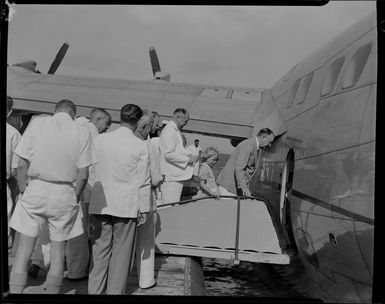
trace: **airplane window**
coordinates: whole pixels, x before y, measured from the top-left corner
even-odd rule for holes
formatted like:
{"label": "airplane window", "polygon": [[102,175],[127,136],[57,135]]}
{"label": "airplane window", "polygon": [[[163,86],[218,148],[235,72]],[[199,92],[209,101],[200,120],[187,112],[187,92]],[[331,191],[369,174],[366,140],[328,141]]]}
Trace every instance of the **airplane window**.
{"label": "airplane window", "polygon": [[298,93],[297,98],[297,104],[299,104],[303,103],[305,99],[311,84],[313,78],[314,72],[310,72],[312,73],[307,74],[303,81]]}
{"label": "airplane window", "polygon": [[300,81],[300,79],[297,79],[292,89],[288,100],[287,107],[288,108],[290,108],[292,105],[295,97],[298,90],[299,85]]}
{"label": "airplane window", "polygon": [[333,89],[336,83],[339,74],[343,65],[345,58],[343,57],[334,61],[332,65],[330,67],[326,78],[325,79],[321,92],[321,96],[323,96],[329,94]]}
{"label": "airplane window", "polygon": [[342,87],[343,89],[351,87],[355,85],[359,79],[364,68],[367,62],[371,49],[371,44],[367,44],[367,45],[360,47],[353,56],[345,73],[343,77],[343,85]]}

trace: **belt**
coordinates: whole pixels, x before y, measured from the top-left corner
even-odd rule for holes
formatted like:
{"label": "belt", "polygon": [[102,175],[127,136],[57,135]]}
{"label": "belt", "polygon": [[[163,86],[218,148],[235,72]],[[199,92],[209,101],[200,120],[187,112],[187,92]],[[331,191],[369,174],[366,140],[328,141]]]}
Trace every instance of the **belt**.
{"label": "belt", "polygon": [[30,178],[31,182],[33,180],[38,180],[54,184],[63,185],[69,185],[74,186],[73,183],[74,182],[60,181],[52,181],[44,180],[39,178],[33,177]]}

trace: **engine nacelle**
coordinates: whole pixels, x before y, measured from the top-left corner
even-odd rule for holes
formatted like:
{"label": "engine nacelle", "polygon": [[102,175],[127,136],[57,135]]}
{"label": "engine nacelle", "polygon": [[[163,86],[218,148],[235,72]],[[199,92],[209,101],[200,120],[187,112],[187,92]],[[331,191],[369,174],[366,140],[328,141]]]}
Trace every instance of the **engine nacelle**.
{"label": "engine nacelle", "polygon": [[13,64],[13,66],[17,66],[22,67],[26,69],[31,71],[36,72],[36,70],[37,62],[32,60],[30,60],[28,61],[21,62],[19,63]]}
{"label": "engine nacelle", "polygon": [[155,73],[155,79],[160,80],[170,81],[170,77],[171,77],[170,73],[162,72],[163,71],[159,71]]}

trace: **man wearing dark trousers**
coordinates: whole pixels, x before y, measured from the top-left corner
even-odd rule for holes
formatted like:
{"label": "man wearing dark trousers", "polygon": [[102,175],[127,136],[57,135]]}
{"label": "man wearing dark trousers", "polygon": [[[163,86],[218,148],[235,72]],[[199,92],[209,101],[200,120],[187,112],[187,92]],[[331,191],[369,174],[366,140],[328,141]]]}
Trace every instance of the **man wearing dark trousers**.
{"label": "man wearing dark trousers", "polygon": [[127,104],[121,110],[121,128],[97,136],[94,141],[98,162],[95,167],[95,183],[92,190],[89,211],[92,228],[90,232],[93,243],[92,249],[93,261],[88,283],[88,294],[124,294],[128,275],[134,257],[136,226],[145,222],[150,206],[149,198],[150,182],[148,150],[146,143],[134,135],[139,120],[143,114],[142,110],[137,105]]}

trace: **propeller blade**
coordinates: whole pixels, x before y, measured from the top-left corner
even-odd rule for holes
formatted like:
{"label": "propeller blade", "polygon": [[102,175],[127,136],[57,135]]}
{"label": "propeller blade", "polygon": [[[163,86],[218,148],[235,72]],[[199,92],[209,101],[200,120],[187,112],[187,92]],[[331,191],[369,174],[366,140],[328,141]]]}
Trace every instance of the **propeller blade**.
{"label": "propeller blade", "polygon": [[158,58],[154,47],[150,47],[149,50],[150,59],[154,78],[156,73],[161,71]]}
{"label": "propeller blade", "polygon": [[61,63],[69,47],[69,43],[67,42],[65,42],[60,49],[57,54],[48,71],[48,74],[54,74]]}

